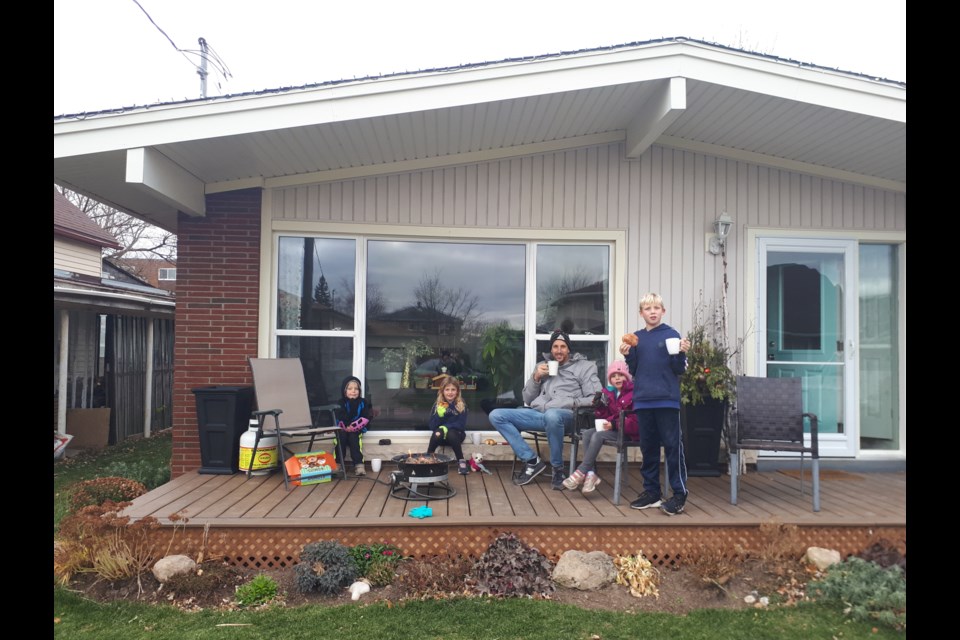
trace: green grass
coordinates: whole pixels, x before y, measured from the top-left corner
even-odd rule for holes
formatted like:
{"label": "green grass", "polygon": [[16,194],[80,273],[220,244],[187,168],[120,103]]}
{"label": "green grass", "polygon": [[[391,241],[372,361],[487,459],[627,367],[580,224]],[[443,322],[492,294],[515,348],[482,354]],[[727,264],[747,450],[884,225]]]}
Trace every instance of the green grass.
{"label": "green grass", "polygon": [[156,640],[186,640],[195,638],[268,639],[288,640],[323,637],[341,640],[478,640],[525,640],[588,639],[595,635],[605,640],[627,639],[714,640],[824,640],[870,638],[881,640],[905,636],[886,627],[874,633],[870,624],[851,622],[835,609],[812,605],[768,610],[703,610],[684,616],[645,613],[633,614],[583,610],[570,605],[523,599],[492,600],[481,598],[409,602],[331,607],[268,608],[263,610],[181,612],[171,607],[128,603],[101,605],[86,600],[64,589],[54,588],[54,634],[58,638],[107,640],[146,637]]}
{"label": "green grass", "polygon": [[[761,610],[703,610],[684,616],[655,613],[624,613],[586,610],[553,602],[518,599],[494,600],[479,598],[330,607],[311,606],[254,610],[184,612],[172,607],[126,602],[98,604],[64,587],[54,586],[54,637],[68,639],[123,640],[146,637],[156,640],[186,640],[212,638],[255,639],[336,638],[340,640],[478,640],[587,640],[595,635],[605,640],[644,638],[648,640],[815,640],[892,639],[906,636],[890,628],[851,620],[834,607],[813,603]],[[54,532],[67,507],[71,484],[102,476],[102,470],[115,462],[134,464],[139,460],[171,459],[171,437],[169,432],[54,463]]]}

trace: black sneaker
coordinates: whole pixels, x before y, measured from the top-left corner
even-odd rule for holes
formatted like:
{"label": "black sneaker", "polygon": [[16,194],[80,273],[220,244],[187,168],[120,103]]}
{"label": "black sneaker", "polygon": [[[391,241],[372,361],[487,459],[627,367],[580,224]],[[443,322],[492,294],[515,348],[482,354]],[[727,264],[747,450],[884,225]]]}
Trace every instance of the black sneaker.
{"label": "black sneaker", "polygon": [[681,494],[673,494],[673,496],[665,502],[660,505],[660,509],[666,514],[672,516],[683,512],[687,495]]}
{"label": "black sneaker", "polygon": [[515,476],[513,480],[515,485],[522,486],[528,484],[537,476],[545,470],[547,463],[539,458],[534,458],[534,459],[526,463],[524,471]]}
{"label": "black sneaker", "polygon": [[637,499],[630,503],[630,508],[639,510],[661,506],[661,501],[660,497],[656,497],[645,491],[639,495]]}
{"label": "black sneaker", "polygon": [[566,475],[562,469],[554,468],[552,478],[552,490],[564,490],[564,485],[563,483],[566,478]]}

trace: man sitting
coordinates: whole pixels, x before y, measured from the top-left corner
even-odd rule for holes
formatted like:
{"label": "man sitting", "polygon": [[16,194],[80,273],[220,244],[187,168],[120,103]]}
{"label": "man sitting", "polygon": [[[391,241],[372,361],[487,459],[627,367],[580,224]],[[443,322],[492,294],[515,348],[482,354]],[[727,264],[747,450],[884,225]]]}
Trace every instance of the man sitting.
{"label": "man sitting", "polygon": [[[574,412],[578,406],[590,406],[595,394],[602,389],[595,363],[578,353],[571,353],[569,335],[559,330],[550,335],[551,351],[537,365],[531,377],[526,381],[522,394],[526,407],[493,409],[489,415],[489,421],[511,446],[516,456],[525,462],[524,468],[513,480],[516,485],[527,485],[546,468],[546,463],[538,457],[521,435],[521,430],[545,432],[550,451],[550,461],[553,468],[552,488],[561,491],[565,477],[563,466],[563,436],[575,421]],[[551,361],[556,362],[557,369],[554,375],[549,374]]]}

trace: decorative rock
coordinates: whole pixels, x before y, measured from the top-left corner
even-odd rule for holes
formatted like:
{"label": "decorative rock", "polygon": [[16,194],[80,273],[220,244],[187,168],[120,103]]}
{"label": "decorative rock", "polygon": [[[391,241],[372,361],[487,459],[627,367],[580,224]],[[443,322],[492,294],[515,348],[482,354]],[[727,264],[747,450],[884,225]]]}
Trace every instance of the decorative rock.
{"label": "decorative rock", "polygon": [[769,598],[766,596],[764,596],[759,599],[759,604],[760,604],[766,608],[769,604]]}
{"label": "decorative rock", "polygon": [[563,553],[554,569],[552,577],[554,581],[563,586],[586,591],[598,589],[613,582],[616,578],[617,572],[612,558],[602,551],[585,552],[576,550],[570,550]]}
{"label": "decorative rock", "polygon": [[174,576],[188,573],[196,570],[196,563],[189,557],[182,555],[171,555],[158,560],[155,564],[152,570],[154,576],[159,582],[164,583]]}
{"label": "decorative rock", "polygon": [[839,551],[816,547],[809,547],[806,552],[804,558],[808,564],[812,564],[822,571],[826,569],[832,565],[841,562],[841,557]]}
{"label": "decorative rock", "polygon": [[755,603],[757,599],[754,595],[750,594],[748,594],[748,595],[744,597],[744,602],[747,604],[753,604]]}

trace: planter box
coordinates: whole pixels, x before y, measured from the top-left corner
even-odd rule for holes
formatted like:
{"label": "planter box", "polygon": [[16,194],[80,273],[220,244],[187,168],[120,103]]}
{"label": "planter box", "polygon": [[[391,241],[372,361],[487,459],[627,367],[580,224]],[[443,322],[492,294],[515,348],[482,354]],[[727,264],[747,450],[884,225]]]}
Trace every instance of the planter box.
{"label": "planter box", "polygon": [[72,450],[83,449],[97,450],[106,447],[109,443],[110,421],[111,408],[90,408],[88,409],[67,409],[66,424],[65,428],[67,433],[74,436],[67,447]]}
{"label": "planter box", "polygon": [[718,477],[722,474],[719,462],[720,444],[727,407],[726,403],[710,399],[702,405],[681,405],[681,419],[685,458],[688,476],[693,477]]}

